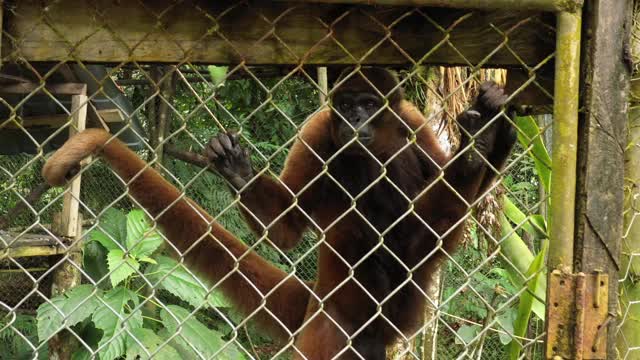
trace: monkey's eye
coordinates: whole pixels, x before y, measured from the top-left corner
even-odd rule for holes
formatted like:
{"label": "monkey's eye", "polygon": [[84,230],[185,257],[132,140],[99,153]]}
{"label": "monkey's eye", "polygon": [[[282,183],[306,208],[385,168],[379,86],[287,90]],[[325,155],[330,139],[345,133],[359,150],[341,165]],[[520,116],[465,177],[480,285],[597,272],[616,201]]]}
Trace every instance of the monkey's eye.
{"label": "monkey's eye", "polygon": [[365,106],[369,109],[373,109],[376,105],[376,103],[372,100],[368,100],[367,102],[366,100]]}
{"label": "monkey's eye", "polygon": [[346,111],[350,110],[352,106],[351,103],[344,101],[345,102],[341,102],[339,105],[340,110],[345,111]]}

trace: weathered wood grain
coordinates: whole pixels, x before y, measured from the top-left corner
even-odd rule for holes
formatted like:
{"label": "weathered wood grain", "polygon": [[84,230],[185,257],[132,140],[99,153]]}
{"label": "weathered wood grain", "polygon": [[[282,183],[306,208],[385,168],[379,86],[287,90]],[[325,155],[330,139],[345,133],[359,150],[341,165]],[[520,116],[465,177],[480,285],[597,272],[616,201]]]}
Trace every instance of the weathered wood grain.
{"label": "weathered wood grain", "polygon": [[178,6],[167,0],[150,2],[98,0],[90,1],[75,0],[43,1],[26,0],[17,2],[6,15],[6,34],[2,57],[32,61],[51,61],[120,62],[124,61],[161,62],[276,64],[344,64],[349,63],[382,64],[407,64],[423,59],[424,64],[483,64],[487,66],[520,66],[522,62],[534,66],[554,52],[553,16],[547,13],[508,11],[474,11],[429,8],[397,7],[321,4],[274,3],[263,1],[246,4],[229,1],[185,1]]}
{"label": "weathered wood grain", "polygon": [[609,276],[609,311],[612,316],[608,326],[607,345],[607,358],[616,358],[615,348],[618,289],[619,252],[623,226],[624,148],[626,144],[627,96],[629,85],[629,76],[623,57],[623,48],[628,29],[631,0],[611,1],[587,1],[584,20],[589,31],[585,32],[583,76],[584,82],[582,90],[584,113],[579,132],[576,225],[576,238],[574,255],[575,271],[591,272],[601,271]]}

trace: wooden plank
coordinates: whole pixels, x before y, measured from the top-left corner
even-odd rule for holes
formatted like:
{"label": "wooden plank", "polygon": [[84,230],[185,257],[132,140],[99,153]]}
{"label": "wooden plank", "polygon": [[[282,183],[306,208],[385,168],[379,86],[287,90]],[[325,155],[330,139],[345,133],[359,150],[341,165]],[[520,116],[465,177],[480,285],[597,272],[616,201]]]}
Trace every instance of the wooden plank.
{"label": "wooden plank", "polygon": [[[79,236],[78,230],[79,214],[79,206],[81,179],[81,175],[77,175],[71,182],[68,189],[65,193],[63,199],[63,207],[60,219],[60,225],[57,230],[61,236],[75,238]],[[88,99],[86,95],[73,95],[71,108],[72,114],[71,126],[69,128],[69,135],[70,137],[86,128],[87,106]],[[90,160],[84,160],[85,162]]]}
{"label": "wooden plank", "polygon": [[63,239],[53,236],[45,234],[22,234],[0,231],[0,260],[8,258],[30,257],[39,256],[50,256],[63,254],[67,251],[63,243]]}
{"label": "wooden plank", "polygon": [[46,90],[53,95],[69,95],[86,94],[86,84],[80,83],[47,84],[42,88],[40,84],[25,82],[27,83],[21,83],[10,85],[0,86],[0,94],[29,94],[33,92]]}
{"label": "wooden plank", "polygon": [[[54,114],[50,115],[42,115],[21,117],[15,121],[21,120],[19,126],[14,122],[7,123],[3,128],[8,129],[16,129],[21,127],[25,128],[40,127],[59,128],[69,123],[70,116],[66,114]],[[120,123],[124,122],[125,118],[122,112],[118,109],[103,109],[96,112],[103,124]]]}
{"label": "wooden plank", "polygon": [[507,73],[507,80],[505,86],[506,92],[510,94],[517,93],[512,103],[527,106],[527,114],[553,114],[554,76],[554,65],[551,61],[548,65],[543,67],[534,73],[534,81],[531,81],[533,76],[520,69],[510,69]]}
{"label": "wooden plank", "polygon": [[362,4],[393,5],[409,5],[434,6],[455,8],[494,9],[501,9],[512,8],[550,11],[554,12],[561,11],[569,11],[574,12],[579,10],[582,5],[583,0],[484,0],[477,0],[473,1],[465,0],[288,0],[292,2],[309,3],[339,3]]}
{"label": "wooden plank", "polygon": [[616,358],[615,341],[617,332],[616,317],[617,312],[619,255],[623,226],[624,153],[626,143],[627,96],[629,87],[629,75],[625,65],[623,49],[629,34],[632,0],[588,1],[584,14],[585,32],[583,72],[584,76],[583,97],[584,113],[579,132],[577,193],[575,259],[574,270],[587,273],[601,271],[609,276],[609,286],[608,309],[610,314],[607,337],[607,358]]}
{"label": "wooden plank", "polygon": [[23,247],[45,246],[49,247],[61,245],[63,241],[62,238],[46,234],[22,234],[0,231],[0,249],[8,249]]}
{"label": "wooden plank", "polygon": [[[485,66],[515,66],[524,62],[534,66],[554,52],[554,17],[550,13],[506,11],[471,11],[434,8],[392,7],[353,5],[279,3],[190,0],[176,6],[173,1],[166,0],[150,2],[97,0],[89,3],[81,0],[40,1],[26,0],[18,2],[7,18],[9,56],[29,61],[152,62],[180,62],[233,64],[243,62],[247,64],[347,64],[351,63],[405,65],[425,57],[423,64],[477,64],[487,58]],[[509,32],[508,37],[500,32]]]}
{"label": "wooden plank", "polygon": [[3,128],[8,129],[17,129],[21,127],[27,128],[34,127],[43,127],[58,128],[68,123],[69,121],[69,116],[65,114],[55,114],[51,115],[44,115],[21,117],[15,120],[20,123],[20,127],[14,122],[10,122],[6,124]]}
{"label": "wooden plank", "polygon": [[97,113],[102,121],[102,122],[106,124],[113,123],[121,123],[125,121],[125,118],[122,112],[118,109],[105,109],[101,110],[98,110]]}

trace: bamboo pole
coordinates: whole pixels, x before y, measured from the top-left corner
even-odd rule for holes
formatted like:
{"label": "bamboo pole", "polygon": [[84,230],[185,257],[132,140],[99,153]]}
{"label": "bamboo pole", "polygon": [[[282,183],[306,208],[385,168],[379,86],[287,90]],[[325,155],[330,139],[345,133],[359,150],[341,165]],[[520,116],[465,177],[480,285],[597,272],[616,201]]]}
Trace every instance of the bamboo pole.
{"label": "bamboo pole", "polygon": [[396,6],[427,6],[470,9],[507,9],[530,10],[538,10],[554,12],[577,12],[582,6],[584,0],[276,0],[281,1],[304,3],[329,3],[354,4],[373,5]]}
{"label": "bamboo pole", "polygon": [[553,145],[552,157],[551,196],[549,223],[550,247],[548,266],[552,269],[563,268],[572,271],[573,261],[577,156],[577,145],[580,55],[581,29],[581,14],[561,12],[557,16],[556,55],[554,97],[554,122],[552,139]]}

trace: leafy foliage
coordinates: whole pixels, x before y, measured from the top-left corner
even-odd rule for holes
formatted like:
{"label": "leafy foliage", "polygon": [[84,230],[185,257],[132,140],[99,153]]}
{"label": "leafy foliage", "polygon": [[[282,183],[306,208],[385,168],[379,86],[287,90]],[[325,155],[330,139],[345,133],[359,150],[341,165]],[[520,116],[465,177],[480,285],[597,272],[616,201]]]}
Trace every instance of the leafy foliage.
{"label": "leafy foliage", "polygon": [[35,359],[42,360],[47,359],[48,349],[47,343],[35,352],[32,344],[37,344],[38,340],[36,318],[30,315],[18,314],[14,317],[7,314],[0,318],[0,349],[2,349],[2,353],[0,353],[0,359],[25,360],[31,360]]}
{"label": "leafy foliage", "polygon": [[242,354],[233,343],[228,343],[220,338],[220,334],[208,328],[194,319],[190,312],[181,307],[170,305],[161,311],[160,316],[168,331],[173,334],[177,334],[175,339],[180,346],[182,351],[193,354],[188,358],[210,358],[234,360],[243,358]]}
{"label": "leafy foliage", "polygon": [[229,305],[219,292],[210,293],[200,280],[182,265],[169,257],[161,256],[156,259],[157,263],[149,267],[145,275],[146,279],[152,283],[154,288],[164,289],[181,298],[194,307],[204,306],[215,307],[228,307]]}
{"label": "leafy foliage", "polygon": [[[105,213],[98,229],[92,231],[84,252],[83,260],[92,279],[101,282],[102,288],[87,284],[77,286],[41,305],[38,309],[37,320],[38,336],[41,341],[45,341],[63,329],[70,329],[80,336],[92,350],[82,347],[74,355],[74,360],[89,359],[95,351],[101,360],[149,358],[151,354],[160,359],[191,359],[196,353],[205,354],[222,353],[230,359],[242,359],[241,355],[234,343],[227,344],[222,333],[209,329],[190,314],[189,310],[175,305],[165,306],[161,304],[150,315],[143,315],[144,304],[158,304],[146,293],[145,286],[135,287],[137,273],[142,273],[151,281],[158,281],[158,287],[169,290],[175,296],[194,307],[204,304],[211,308],[225,305],[217,293],[210,294],[206,285],[177,262],[159,254],[164,239],[154,228],[141,210],[133,210],[127,214],[114,210],[110,210]],[[185,332],[190,337],[173,339],[173,334]],[[101,280],[107,277],[111,279],[109,283]],[[190,336],[198,336],[195,342]],[[176,313],[181,323],[176,322]],[[167,315],[169,308],[172,315]]]}
{"label": "leafy foliage", "polygon": [[50,302],[44,303],[39,307],[37,313],[38,331],[38,335],[41,340],[46,340],[57,332],[63,327],[70,327],[77,324],[87,318],[91,316],[98,307],[100,303],[95,295],[99,295],[101,291],[95,290],[93,286],[88,284],[81,285],[69,290],[65,294],[52,298]]}

